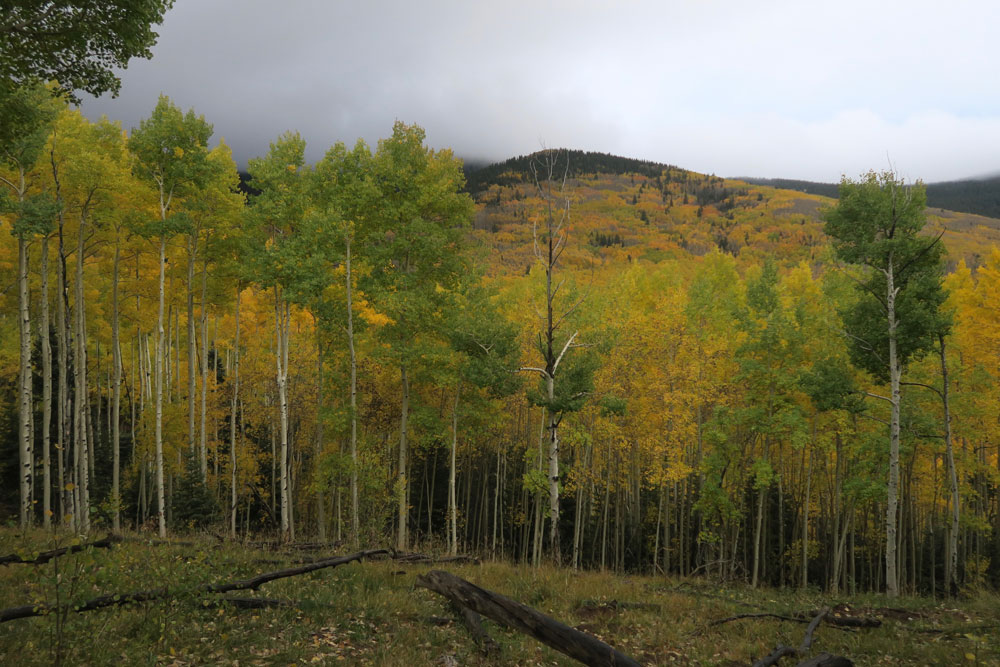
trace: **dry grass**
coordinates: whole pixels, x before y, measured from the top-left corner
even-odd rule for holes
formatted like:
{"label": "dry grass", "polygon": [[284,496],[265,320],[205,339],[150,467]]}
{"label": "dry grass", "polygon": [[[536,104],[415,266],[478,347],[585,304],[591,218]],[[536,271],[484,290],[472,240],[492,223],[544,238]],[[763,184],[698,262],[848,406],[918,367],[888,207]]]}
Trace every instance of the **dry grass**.
{"label": "dry grass", "polygon": [[[0,607],[68,599],[77,603],[103,593],[135,591],[167,585],[178,594],[173,600],[84,613],[23,619],[0,625],[0,665],[81,664],[254,665],[295,664],[444,665],[557,665],[574,663],[530,638],[488,623],[487,628],[501,646],[499,657],[484,658],[442,598],[413,584],[417,575],[436,566],[529,605],[564,622],[595,635],[646,664],[746,665],[781,643],[799,645],[805,625],[773,619],[746,619],[711,627],[710,621],[756,610],[783,614],[850,602],[851,612],[841,607],[838,613],[870,613],[885,616],[882,628],[849,632],[823,625],[817,632],[813,649],[848,656],[861,665],[1000,665],[1000,598],[985,593],[953,603],[916,598],[888,601],[876,596],[848,600],[820,594],[714,586],[709,582],[531,567],[489,562],[476,565],[403,564],[387,560],[357,563],[266,584],[256,596],[297,600],[298,607],[248,611],[208,604],[211,597],[191,592],[198,586],[281,568],[258,560],[292,561],[303,553],[263,552],[206,538],[193,547],[128,542],[109,550],[94,550],[57,559],[45,566],[11,565],[0,570]],[[48,549],[55,540],[38,536],[28,540],[10,531],[0,532],[0,554]],[[656,603],[658,610],[619,609],[602,603],[610,601]]]}

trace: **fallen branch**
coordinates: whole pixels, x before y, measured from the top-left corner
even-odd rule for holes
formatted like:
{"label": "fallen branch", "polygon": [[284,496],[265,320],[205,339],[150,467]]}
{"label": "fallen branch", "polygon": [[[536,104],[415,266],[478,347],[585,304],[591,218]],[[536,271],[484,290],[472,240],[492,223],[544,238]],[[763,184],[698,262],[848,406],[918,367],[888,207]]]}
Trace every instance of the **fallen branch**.
{"label": "fallen branch", "polygon": [[785,616],[772,613],[749,613],[745,614],[740,614],[712,621],[707,625],[715,626],[738,620],[749,618],[774,618],[780,620],[795,622],[803,622],[808,623],[811,621],[795,617]]}
{"label": "fallen branch", "polygon": [[455,603],[502,624],[530,635],[551,647],[587,665],[638,667],[638,662],[588,634],[578,631],[510,598],[491,592],[444,571],[433,570],[416,578],[416,584],[440,594]]}
{"label": "fallen branch", "polygon": [[452,563],[465,562],[477,564],[481,561],[478,557],[467,555],[463,555],[436,557],[427,554],[406,552],[391,552],[384,557],[387,559],[405,563]]}
{"label": "fallen branch", "polygon": [[228,596],[204,601],[202,606],[211,606],[216,607],[228,604],[239,609],[256,609],[286,607],[296,607],[301,606],[299,602],[292,600],[244,597],[234,597]]}
{"label": "fallen branch", "polygon": [[795,667],[853,667],[854,663],[850,659],[840,656],[835,656],[828,653],[821,653],[813,658],[801,662]]}
{"label": "fallen branch", "polygon": [[453,602],[452,605],[464,624],[483,655],[487,657],[499,654],[500,650],[500,646],[489,634],[484,627],[481,615],[474,611],[459,604]]}
{"label": "fallen branch", "polygon": [[[823,622],[828,625],[858,628],[874,628],[881,627],[882,623],[881,619],[864,616],[853,616],[835,615],[828,613],[824,618]],[[798,612],[795,615],[799,620],[807,621],[821,611],[819,610],[807,612]]]}
{"label": "fallen branch", "polygon": [[[122,594],[110,594],[97,597],[78,605],[63,605],[58,607],[48,604],[26,605],[0,610],[0,623],[22,618],[45,615],[57,611],[70,611],[85,612],[112,606],[121,606],[126,604],[172,598],[178,596],[165,587],[152,590]],[[304,566],[264,573],[252,578],[221,584],[206,585],[195,589],[194,593],[224,593],[239,590],[256,590],[262,585],[271,581],[303,574],[325,568],[335,567],[368,557],[373,554],[384,553],[384,549],[360,552],[346,556],[328,559]]]}
{"label": "fallen branch", "polygon": [[296,567],[261,574],[252,578],[228,583],[211,585],[203,589],[207,592],[221,593],[239,590],[257,590],[261,585],[278,579],[296,576],[317,570],[345,564],[381,553],[385,553],[385,550],[368,550],[345,556],[327,559]]}
{"label": "fallen branch", "polygon": [[35,605],[24,605],[0,610],[0,623],[6,622],[22,618],[47,615],[57,610],[63,612],[68,611],[85,612],[112,606],[120,606],[136,602],[143,602],[171,597],[166,587],[149,591],[145,591],[122,594],[109,594],[94,598],[80,605],[65,605],[57,607],[43,603]]}
{"label": "fallen branch", "polygon": [[650,611],[657,612],[661,610],[661,605],[653,603],[632,602],[613,600],[606,601],[592,600],[585,600],[576,611],[591,612],[603,609],[614,610],[618,611],[623,610]]}
{"label": "fallen branch", "polygon": [[88,543],[68,546],[40,553],[36,558],[26,559],[17,554],[10,554],[0,558],[0,565],[5,565],[13,563],[39,565],[44,564],[57,557],[67,554],[82,551],[88,548],[110,548],[113,544],[123,541],[120,536],[109,534],[108,536],[100,540]]}
{"label": "fallen branch", "polygon": [[[808,614],[800,612],[792,616],[788,616],[772,613],[752,613],[740,614],[712,621],[707,625],[715,626],[738,620],[749,618],[772,618],[781,620],[808,624],[820,611]],[[827,614],[823,619],[823,623],[833,626],[839,629],[881,627],[881,620],[867,617],[856,617],[834,616]]]}
{"label": "fallen branch", "polygon": [[798,649],[788,646],[780,645],[769,655],[754,663],[752,667],[769,667],[776,665],[781,658],[787,656],[802,656],[808,652],[812,644],[814,631],[829,612],[829,608],[825,608],[818,613],[809,624],[802,641]]}

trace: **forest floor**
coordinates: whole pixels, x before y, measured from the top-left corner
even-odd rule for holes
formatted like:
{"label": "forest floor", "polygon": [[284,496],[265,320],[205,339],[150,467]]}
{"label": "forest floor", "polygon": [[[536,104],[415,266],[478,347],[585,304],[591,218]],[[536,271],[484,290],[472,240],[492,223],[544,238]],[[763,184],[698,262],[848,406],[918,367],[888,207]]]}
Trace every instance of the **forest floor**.
{"label": "forest floor", "polygon": [[[0,664],[7,665],[153,665],[365,664],[370,665],[568,665],[577,663],[525,635],[487,621],[484,626],[500,647],[489,656],[482,654],[450,604],[440,595],[415,585],[417,575],[439,568],[530,606],[562,622],[600,638],[643,664],[748,665],[784,644],[799,647],[807,624],[770,617],[748,617],[713,626],[711,622],[741,614],[812,615],[827,606],[835,617],[861,616],[881,619],[881,627],[852,629],[822,624],[816,630],[809,656],[824,652],[844,656],[861,665],[1000,665],[1000,596],[980,591],[953,601],[906,597],[889,601],[882,596],[833,596],[813,590],[805,592],[716,585],[707,580],[586,572],[485,561],[477,564],[411,562],[372,558],[265,583],[258,591],[238,591],[234,596],[294,601],[294,606],[245,610],[219,601],[220,594],[199,592],[198,588],[295,566],[297,561],[347,554],[343,548],[315,551],[222,543],[211,536],[181,538],[166,545],[133,535],[110,548],[92,548],[53,559],[42,565],[15,563],[0,566],[0,610],[22,605],[78,605],[102,595],[168,589],[171,599],[79,612],[52,613],[0,623]],[[0,556],[13,553],[26,560],[71,540],[38,534],[28,538],[6,527],[0,530]],[[793,666],[798,660],[786,657],[780,664]]]}

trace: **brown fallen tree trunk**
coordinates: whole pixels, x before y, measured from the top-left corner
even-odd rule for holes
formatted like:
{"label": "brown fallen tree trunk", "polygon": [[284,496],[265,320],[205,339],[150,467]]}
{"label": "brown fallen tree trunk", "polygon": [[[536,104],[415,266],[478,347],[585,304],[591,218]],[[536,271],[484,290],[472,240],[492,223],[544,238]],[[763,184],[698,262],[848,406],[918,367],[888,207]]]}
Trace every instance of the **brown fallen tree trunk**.
{"label": "brown fallen tree trunk", "polygon": [[433,570],[416,578],[416,584],[442,595],[457,604],[502,624],[530,635],[549,646],[585,664],[595,666],[621,666],[638,667],[638,662],[588,634],[578,631],[510,598],[491,592],[444,571]]}
{"label": "brown fallen tree trunk", "polygon": [[10,554],[0,558],[0,565],[5,565],[13,563],[22,564],[30,564],[37,565],[44,564],[55,558],[66,554],[73,553],[85,550],[89,548],[109,548],[114,544],[122,541],[121,536],[109,535],[103,539],[88,543],[64,547],[40,553],[34,558],[24,558],[17,554]]}
{"label": "brown fallen tree trunk", "polygon": [[[109,594],[97,597],[78,605],[67,605],[57,606],[46,604],[25,605],[0,610],[0,623],[22,618],[46,615],[55,611],[65,612],[69,611],[84,612],[114,606],[120,606],[132,603],[169,599],[179,595],[164,587],[151,590],[121,594]],[[262,585],[271,581],[303,574],[325,568],[337,567],[375,554],[384,553],[384,550],[370,550],[298,567],[264,573],[252,578],[221,584],[206,585],[195,589],[194,593],[223,593],[239,590],[256,590]]]}

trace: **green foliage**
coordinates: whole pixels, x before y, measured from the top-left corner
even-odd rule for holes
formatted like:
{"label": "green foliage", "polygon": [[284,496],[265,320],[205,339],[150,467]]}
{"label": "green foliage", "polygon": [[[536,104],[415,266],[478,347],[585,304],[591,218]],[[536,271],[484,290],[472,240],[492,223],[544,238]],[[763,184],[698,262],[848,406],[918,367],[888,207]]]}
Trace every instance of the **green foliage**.
{"label": "green foliage", "polygon": [[392,321],[378,331],[389,345],[392,355],[403,364],[415,360],[428,343],[423,333],[433,332],[441,315],[449,310],[454,290],[467,269],[466,259],[460,249],[462,227],[467,225],[472,215],[472,201],[460,191],[463,181],[460,164],[449,151],[435,152],[423,145],[424,130],[397,122],[390,138],[380,141],[372,162],[372,181],[375,185],[379,204],[365,229],[359,230],[372,270],[361,283],[373,304]]}
{"label": "green foliage", "polygon": [[249,277],[266,287],[279,285],[288,290],[286,294],[292,301],[301,302],[310,292],[308,281],[311,274],[309,262],[303,262],[302,250],[306,248],[300,235],[302,222],[308,207],[308,202],[303,175],[305,143],[298,133],[287,132],[271,143],[268,154],[262,158],[251,159],[248,164],[249,171],[260,194],[251,198],[246,214],[247,227],[241,252]]}
{"label": "green foliage", "polygon": [[838,204],[826,213],[826,233],[832,237],[836,254],[841,260],[866,267],[866,273],[858,282],[859,299],[854,306],[842,314],[850,339],[851,361],[883,381],[889,376],[889,337],[887,289],[890,272],[897,292],[895,303],[897,353],[901,367],[931,347],[938,332],[947,331],[948,322],[939,312],[946,295],[941,287],[943,246],[939,239],[919,235],[925,223],[926,192],[921,182],[909,187],[890,172],[879,174],[871,172],[859,181],[842,180]]}
{"label": "green foliage", "polygon": [[[207,145],[213,131],[213,127],[191,109],[185,114],[165,96],[161,95],[150,117],[140,122],[139,128],[133,128],[129,142],[129,148],[136,157],[136,173],[142,177],[152,181],[160,188],[161,219],[166,220],[166,213],[174,196],[183,196],[192,190],[197,190],[211,174],[213,166],[209,163]],[[163,233],[173,232],[165,227]]]}
{"label": "green foliage", "polygon": [[594,389],[594,375],[600,365],[600,357],[591,350],[576,350],[574,354],[566,354],[560,363],[558,379],[554,383],[554,398],[549,401],[545,377],[539,379],[536,389],[529,389],[527,393],[528,400],[534,405],[545,407],[550,413],[561,414],[578,411],[583,408]]}
{"label": "green foliage", "polygon": [[72,0],[55,3],[38,0],[17,0],[4,3],[0,19],[0,78],[19,82],[56,80],[67,91],[82,90],[96,96],[109,91],[117,95],[121,82],[114,73],[115,68],[126,68],[130,59],[136,57],[151,58],[151,49],[158,36],[151,27],[162,22],[164,14],[173,4],[173,0]]}
{"label": "green foliage", "polygon": [[183,453],[184,471],[178,476],[172,499],[172,513],[173,528],[202,528],[216,522],[220,515],[220,509],[214,493],[201,479],[199,462],[195,453],[187,450]]}
{"label": "green foliage", "polygon": [[[13,168],[28,170],[40,156],[62,103],[52,95],[48,88],[39,83],[19,85],[13,81],[0,77],[0,162]],[[6,50],[0,47],[0,52],[5,54],[2,60],[6,60]]]}
{"label": "green foliage", "polygon": [[863,398],[859,393],[854,377],[845,363],[835,359],[821,359],[814,362],[811,368],[802,372],[799,381],[800,386],[810,398],[817,409],[824,412],[834,410],[845,410],[851,413],[860,413],[864,408]]}
{"label": "green foliage", "polygon": [[459,374],[461,378],[477,387],[485,389],[492,398],[501,398],[512,394],[520,388],[521,378],[514,373],[518,364],[519,351],[514,324],[503,317],[496,307],[491,292],[475,283],[467,285],[458,295],[458,302],[452,314],[448,335],[452,349],[461,355]]}
{"label": "green foliage", "polygon": [[11,230],[14,236],[28,238],[36,235],[49,233],[61,206],[47,191],[36,194],[27,196],[24,201],[11,207],[17,216]]}

